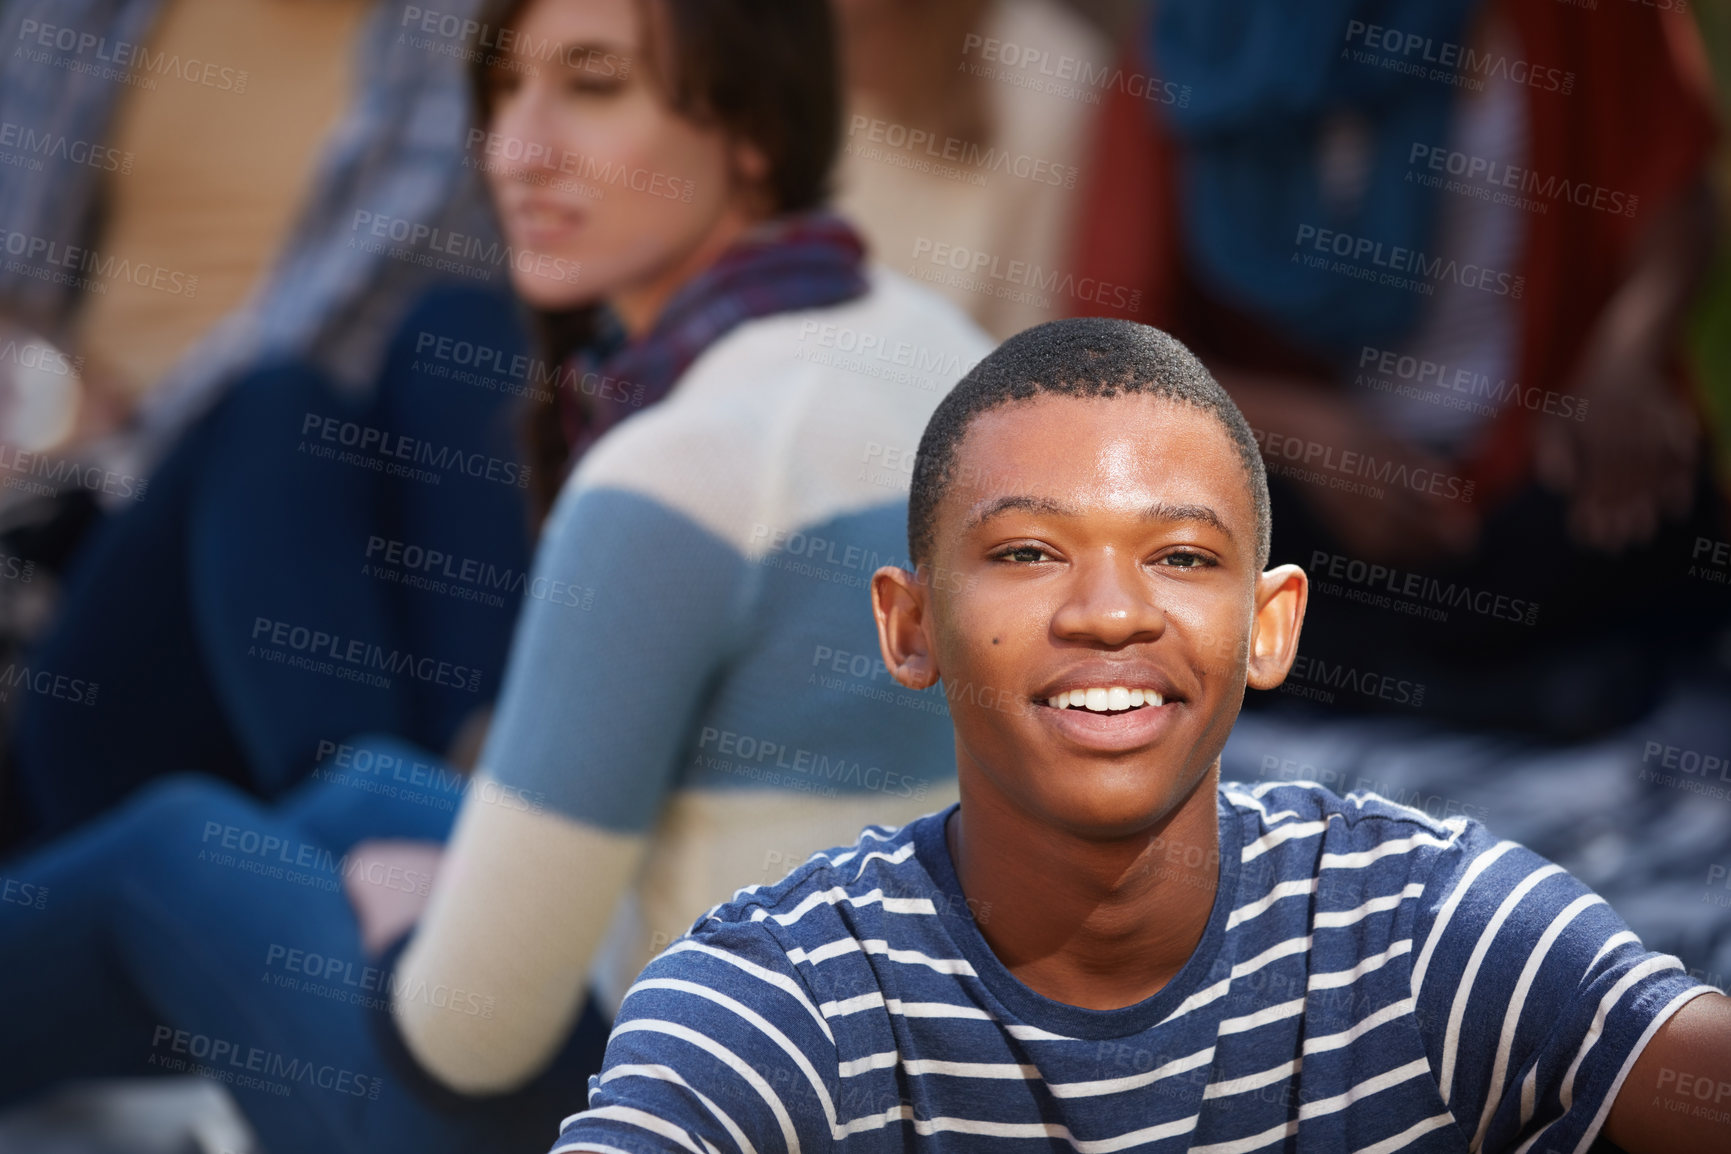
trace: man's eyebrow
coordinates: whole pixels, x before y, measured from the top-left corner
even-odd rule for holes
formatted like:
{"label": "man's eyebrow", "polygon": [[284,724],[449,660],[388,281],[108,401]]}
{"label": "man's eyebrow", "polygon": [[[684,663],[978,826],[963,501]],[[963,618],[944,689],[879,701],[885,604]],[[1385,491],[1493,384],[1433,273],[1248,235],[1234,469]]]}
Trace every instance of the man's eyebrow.
{"label": "man's eyebrow", "polygon": [[1050,498],[1021,495],[1012,495],[998,498],[977,508],[964,525],[963,532],[971,532],[992,518],[1007,511],[1020,510],[1062,517],[1076,516],[1076,511],[1068,506]]}
{"label": "man's eyebrow", "polygon": [[[974,511],[964,525],[963,532],[971,532],[995,516],[1008,511],[1019,510],[1059,517],[1073,517],[1079,515],[1077,510],[1054,499],[1024,495],[1011,495],[998,498],[983,505]],[[1165,522],[1191,522],[1206,525],[1219,531],[1231,541],[1236,541],[1234,534],[1212,507],[1199,504],[1171,504],[1156,501],[1141,514],[1145,520]]]}
{"label": "man's eyebrow", "polygon": [[1232,541],[1236,540],[1231,530],[1212,507],[1198,504],[1183,504],[1171,505],[1157,501],[1144,512],[1144,519],[1168,522],[1193,522],[1203,524],[1215,529]]}

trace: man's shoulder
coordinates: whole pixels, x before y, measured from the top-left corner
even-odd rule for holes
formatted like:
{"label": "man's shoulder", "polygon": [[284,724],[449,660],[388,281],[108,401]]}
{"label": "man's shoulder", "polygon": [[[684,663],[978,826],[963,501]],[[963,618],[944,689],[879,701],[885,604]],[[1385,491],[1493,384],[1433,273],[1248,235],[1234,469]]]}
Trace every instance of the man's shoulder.
{"label": "man's shoulder", "polygon": [[1221,781],[1220,796],[1229,807],[1267,829],[1292,821],[1339,823],[1341,828],[1355,831],[1358,836],[1373,840],[1424,832],[1443,837],[1458,837],[1461,831],[1480,825],[1462,814],[1443,813],[1438,816],[1369,790],[1355,790],[1342,795],[1316,782],[1297,780],[1253,783]]}
{"label": "man's shoulder", "polygon": [[1220,802],[1242,822],[1244,865],[1262,859],[1279,875],[1346,867],[1366,876],[1398,870],[1409,875],[1424,874],[1443,866],[1445,860],[1471,856],[1496,841],[1478,821],[1459,815],[1438,817],[1370,791],[1352,791],[1343,796],[1313,781],[1280,781],[1257,783],[1221,782]]}

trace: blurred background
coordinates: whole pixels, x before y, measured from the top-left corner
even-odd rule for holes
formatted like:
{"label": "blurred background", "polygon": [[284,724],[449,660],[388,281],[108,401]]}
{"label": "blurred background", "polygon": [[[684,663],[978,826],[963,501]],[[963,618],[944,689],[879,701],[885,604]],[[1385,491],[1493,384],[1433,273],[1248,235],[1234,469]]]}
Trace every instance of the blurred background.
{"label": "blurred background", "polygon": [[[1274,561],[1304,565],[1314,584],[1300,659],[1285,687],[1252,697],[1224,755],[1223,776],[1373,790],[1439,817],[1470,816],[1560,862],[1602,893],[1644,939],[1720,989],[1731,983],[1731,146],[1731,6],[1709,0],[1315,0],[1167,0],[834,0],[842,105],[831,204],[863,236],[870,260],[950,300],[994,340],[1058,316],[1119,315],[1166,328],[1195,350],[1240,403],[1262,446],[1274,497]],[[471,0],[0,0],[0,886],[0,941],[72,897],[31,873],[154,780],[190,770],[269,802],[329,766],[328,753],[356,733],[386,733],[467,768],[484,734],[522,592],[466,599],[394,576],[389,605],[362,610],[352,553],[322,560],[306,535],[344,502],[350,469],[305,459],[282,466],[234,413],[286,364],[317,376],[332,413],[366,424],[396,366],[437,357],[495,380],[445,408],[428,392],[417,436],[463,438],[505,462],[536,460],[515,433],[533,388],[470,327],[497,300],[496,347],[549,348],[514,308],[485,181],[492,140],[479,129],[466,69],[510,43]],[[69,1080],[0,1112],[0,1150],[282,1150],[217,1083],[139,1069],[118,1080]],[[262,619],[272,583],[325,591],[330,617],[411,631],[431,617],[474,683],[376,692],[247,661],[239,631]],[[494,487],[470,502],[456,477],[424,520],[469,518],[471,555],[522,572],[533,544],[526,494]],[[948,360],[883,355],[844,331],[790,352],[880,383],[942,393],[959,374]],[[862,457],[875,486],[906,491],[896,448]],[[643,194],[591,168],[578,178],[597,205]],[[450,286],[492,298],[416,312]],[[403,544],[377,523],[365,561]],[[763,874],[799,860],[766,840]],[[312,410],[272,409],[279,433]]]}

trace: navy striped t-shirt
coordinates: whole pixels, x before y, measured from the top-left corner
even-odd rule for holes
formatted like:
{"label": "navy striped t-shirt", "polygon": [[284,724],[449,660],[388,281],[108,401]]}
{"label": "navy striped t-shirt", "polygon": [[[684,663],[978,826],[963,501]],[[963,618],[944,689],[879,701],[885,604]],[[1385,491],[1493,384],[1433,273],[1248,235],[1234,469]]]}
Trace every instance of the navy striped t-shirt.
{"label": "navy striped t-shirt", "polygon": [[1689,978],[1676,958],[1648,952],[1605,902],[1557,866],[1461,817],[1442,822],[1370,794],[1340,797],[1307,782],[1220,787],[1220,884],[1206,932],[1187,965],[1156,995],[1126,1008],[1100,1012],[1051,1001],[1022,984],[994,956],[978,928],[995,914],[963,897],[943,837],[949,809],[895,830],[868,828],[854,847],[816,855],[777,885],[742,891],[654,959],[626,996],[586,1110],[565,1120],[556,1149],[726,1151],[1071,1148],[1091,1154],[1119,1151],[1584,1151],[1601,1128],[1617,1090],[1649,1036],[1686,1001],[1711,989]]}

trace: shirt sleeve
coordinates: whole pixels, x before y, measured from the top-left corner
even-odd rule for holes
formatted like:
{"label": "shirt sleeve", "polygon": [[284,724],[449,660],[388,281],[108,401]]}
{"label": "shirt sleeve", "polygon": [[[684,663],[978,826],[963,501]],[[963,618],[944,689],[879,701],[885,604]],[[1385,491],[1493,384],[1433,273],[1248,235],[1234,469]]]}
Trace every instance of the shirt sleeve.
{"label": "shirt sleeve", "polygon": [[779,944],[760,923],[734,923],[675,942],[645,969],[626,997],[608,1044],[602,1072],[591,1079],[588,1109],[565,1120],[554,1151],[603,1150],[744,1154],[832,1148],[837,1137],[835,1104],[840,1080],[835,1039],[811,992]]}
{"label": "shirt sleeve", "polygon": [[1689,999],[1710,989],[1689,977],[1677,958],[1649,951],[1605,901],[1561,868],[1516,843],[1497,840],[1479,824],[1469,822],[1461,835],[1437,856],[1413,935],[1417,950],[1412,981],[1415,1011],[1441,1094],[1474,1151],[1587,1150],[1603,1124],[1623,1080],[1652,1033]]}
{"label": "shirt sleeve", "polygon": [[[524,1083],[555,1054],[580,1008],[585,979],[620,898],[628,889],[710,693],[731,657],[752,595],[751,570],[738,548],[663,499],[624,487],[574,486],[561,496],[522,592],[524,599],[496,716],[456,824],[429,906],[401,965],[399,988],[446,987],[475,992],[495,1008],[491,1019],[452,1014],[398,997],[395,1015],[411,1053],[446,1085],[468,1093],[496,1093]],[[728,482],[719,468],[704,478],[712,489]]]}

